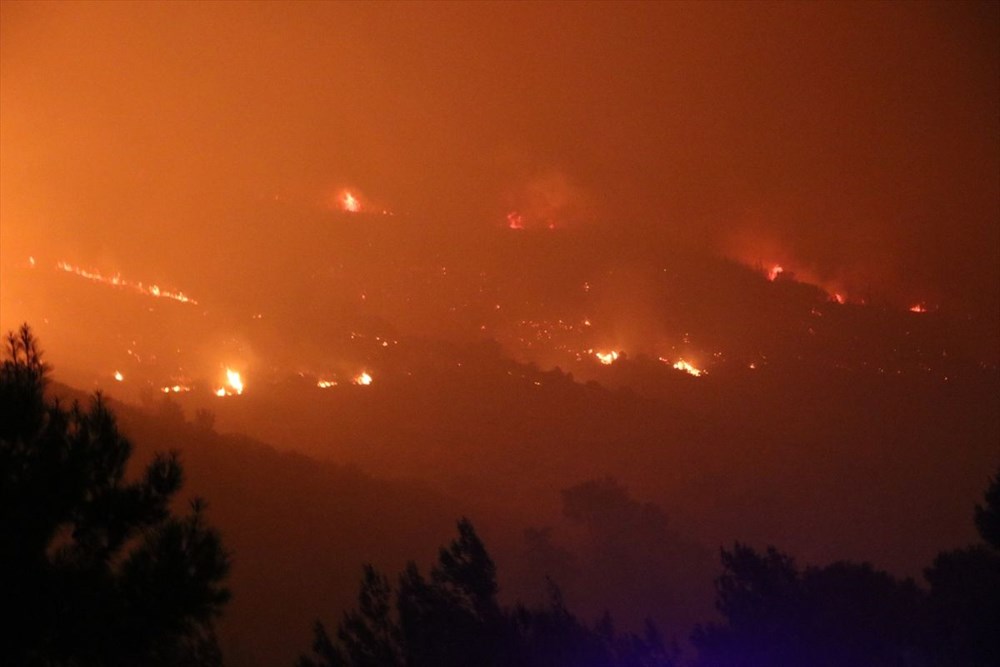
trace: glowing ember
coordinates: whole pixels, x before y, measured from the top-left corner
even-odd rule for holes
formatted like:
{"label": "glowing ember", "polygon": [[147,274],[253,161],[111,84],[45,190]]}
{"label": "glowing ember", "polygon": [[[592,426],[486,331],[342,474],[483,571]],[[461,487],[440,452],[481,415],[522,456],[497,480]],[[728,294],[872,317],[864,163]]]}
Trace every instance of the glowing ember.
{"label": "glowing ember", "polygon": [[[172,386],[165,386],[161,388],[161,392],[165,394],[174,393],[190,392],[190,387],[183,385],[174,385]],[[218,395],[225,395],[225,391],[223,388],[223,393]]]}
{"label": "glowing ember", "polygon": [[929,312],[927,308],[924,303],[919,303],[910,307],[908,311],[915,313],[924,313]]}
{"label": "glowing ember", "polygon": [[361,210],[361,205],[359,200],[349,191],[345,191],[342,195],[341,200],[342,209],[347,212],[356,213]]}
{"label": "glowing ember", "polygon": [[769,269],[768,274],[768,280],[772,282],[776,280],[778,276],[784,272],[783,266],[776,264]]}
{"label": "glowing ember", "polygon": [[704,374],[704,371],[697,368],[682,359],[680,359],[672,365],[672,368],[683,371],[695,377],[699,377]]}
{"label": "glowing ember", "polygon": [[619,353],[614,351],[609,352],[595,352],[594,354],[601,364],[606,365],[610,365],[619,358]]}
{"label": "glowing ember", "polygon": [[220,388],[215,391],[215,395],[220,397],[224,397],[228,395],[229,395],[225,388]]}
{"label": "glowing ember", "polygon": [[337,386],[338,382],[331,380],[321,380],[323,379],[317,381],[317,387],[324,389],[332,387]]}
{"label": "glowing ember", "polygon": [[843,305],[846,301],[845,297],[839,293],[835,293],[831,295],[831,300],[838,304]]}
{"label": "glowing ember", "polygon": [[28,259],[29,265],[33,269],[36,265],[36,261],[34,257],[30,255]]}
{"label": "glowing ember", "polygon": [[523,217],[519,212],[511,211],[507,216],[508,228],[516,230],[524,230],[524,222]]}
{"label": "glowing ember", "polygon": [[116,370],[114,374],[114,379],[119,382],[123,382],[124,378],[121,372]]}
{"label": "glowing ember", "polygon": [[366,372],[362,372],[357,376],[353,379],[353,383],[357,385],[366,386],[372,384],[373,380],[372,376]]}
{"label": "glowing ember", "polygon": [[147,286],[140,282],[133,282],[125,280],[117,273],[111,276],[106,276],[96,271],[89,271],[60,260],[56,266],[61,270],[101,284],[117,287],[122,287],[149,296],[171,299],[184,303],[196,304],[199,303],[181,292],[165,290],[154,284]]}

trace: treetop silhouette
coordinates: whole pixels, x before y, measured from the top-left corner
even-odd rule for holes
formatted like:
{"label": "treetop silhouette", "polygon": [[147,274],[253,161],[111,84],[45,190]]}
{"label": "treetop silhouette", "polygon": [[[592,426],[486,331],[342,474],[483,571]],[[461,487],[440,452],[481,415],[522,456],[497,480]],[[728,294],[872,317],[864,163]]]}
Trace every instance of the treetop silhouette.
{"label": "treetop silhouette", "polygon": [[170,505],[184,478],[177,454],[160,454],[133,480],[125,474],[133,446],[118,430],[116,419],[99,392],[85,408],[75,401],[69,408],[45,397],[48,370],[37,342],[27,324],[6,336],[6,357],[0,366],[0,569],[5,624],[2,653],[16,664],[77,665],[127,665],[220,664],[212,624],[231,595],[223,583],[231,565],[218,533],[204,521],[204,501],[195,499],[187,516],[174,515]]}

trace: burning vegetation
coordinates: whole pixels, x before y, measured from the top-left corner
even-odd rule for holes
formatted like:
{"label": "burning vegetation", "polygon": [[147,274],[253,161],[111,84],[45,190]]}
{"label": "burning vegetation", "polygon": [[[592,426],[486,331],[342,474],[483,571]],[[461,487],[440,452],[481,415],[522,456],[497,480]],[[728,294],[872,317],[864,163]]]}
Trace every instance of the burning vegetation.
{"label": "burning vegetation", "polygon": [[141,282],[135,282],[124,279],[120,274],[104,275],[97,271],[87,270],[63,261],[59,261],[56,266],[60,270],[99,284],[125,289],[151,297],[169,299],[195,305],[199,303],[182,292],[163,289],[155,284],[146,285]]}
{"label": "burning vegetation", "polygon": [[236,395],[242,395],[244,390],[244,383],[240,372],[227,367],[225,371],[226,379],[226,385],[220,387],[215,390],[215,395],[221,397]]}

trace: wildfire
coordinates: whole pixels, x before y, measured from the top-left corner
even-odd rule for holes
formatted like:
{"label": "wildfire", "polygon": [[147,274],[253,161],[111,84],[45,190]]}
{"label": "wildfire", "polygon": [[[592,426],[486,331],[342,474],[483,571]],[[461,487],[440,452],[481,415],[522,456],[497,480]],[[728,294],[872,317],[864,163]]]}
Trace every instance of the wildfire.
{"label": "wildfire", "polygon": [[840,305],[845,304],[846,300],[842,294],[838,293],[831,294],[831,300],[836,303]]}
{"label": "wildfire", "polygon": [[155,284],[146,286],[141,282],[133,282],[124,279],[118,274],[106,276],[96,271],[89,271],[60,260],[57,264],[58,269],[81,277],[91,281],[115,287],[122,287],[149,296],[170,299],[184,303],[197,304],[198,302],[181,292],[165,290]]}
{"label": "wildfire", "polygon": [[594,352],[595,357],[599,360],[601,364],[606,365],[610,365],[616,361],[619,357],[619,353],[615,351],[609,352]]}
{"label": "wildfire", "polygon": [[[703,370],[699,369],[683,359],[680,359],[672,364],[672,368],[683,371],[695,377],[699,377],[707,373]],[[660,357],[660,362],[669,363],[667,359]]]}
{"label": "wildfire", "polygon": [[317,381],[316,386],[320,388],[324,389],[337,386],[338,382],[331,380],[325,380],[321,379]]}
{"label": "wildfire", "polygon": [[124,380],[124,376],[121,372],[116,370],[114,374],[114,379],[119,382],[121,382]]}
{"label": "wildfire", "polygon": [[[183,385],[174,385],[172,386],[166,386],[162,387],[160,391],[165,394],[175,393],[190,392],[190,387]],[[225,390],[221,390],[224,392],[218,395],[225,395]]]}
{"label": "wildfire", "polygon": [[353,379],[353,383],[357,385],[363,386],[367,386],[372,384],[373,380],[372,376],[366,372],[362,372]]}
{"label": "wildfire", "polygon": [[240,373],[236,371],[227,368],[226,372],[227,376],[227,380],[229,384],[237,394],[242,394],[244,387]]}
{"label": "wildfire", "polygon": [[239,372],[227,367],[226,372],[227,383],[230,388],[220,387],[215,391],[215,395],[221,397],[234,395],[242,395],[244,388],[244,383]]}
{"label": "wildfire", "polygon": [[915,313],[925,313],[929,311],[924,303],[919,303],[910,307],[908,311]]}
{"label": "wildfire", "polygon": [[778,277],[778,276],[784,272],[784,268],[780,265],[774,264],[769,270],[767,275],[769,281],[775,281]]}
{"label": "wildfire", "polygon": [[344,211],[352,213],[358,213],[361,209],[361,202],[349,191],[343,191],[341,198],[341,206]]}
{"label": "wildfire", "polygon": [[507,215],[508,228],[516,230],[524,230],[524,223],[523,216],[515,210],[507,214]]}

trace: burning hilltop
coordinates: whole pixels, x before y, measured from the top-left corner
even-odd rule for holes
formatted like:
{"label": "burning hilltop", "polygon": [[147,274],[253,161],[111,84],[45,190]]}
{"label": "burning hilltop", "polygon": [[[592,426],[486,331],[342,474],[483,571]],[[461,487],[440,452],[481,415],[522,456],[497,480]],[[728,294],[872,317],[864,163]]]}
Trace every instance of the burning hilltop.
{"label": "burning hilltop", "polygon": [[[988,333],[976,338],[977,323],[949,310],[850,297],[799,280],[788,262],[751,267],[681,248],[651,251],[621,231],[612,239],[607,229],[522,230],[441,228],[412,217],[343,209],[326,214],[273,203],[246,217],[240,234],[232,237],[224,273],[207,281],[187,266],[178,266],[175,280],[190,286],[198,301],[183,292],[121,277],[113,266],[102,272],[59,261],[54,268],[26,265],[17,276],[17,288],[24,296],[25,318],[37,322],[41,334],[58,345],[46,322],[62,322],[70,312],[94,338],[97,354],[72,363],[98,379],[119,371],[131,389],[147,386],[173,394],[206,389],[221,396],[240,396],[243,384],[260,387],[293,375],[310,377],[315,388],[341,389],[409,371],[397,361],[422,340],[497,342],[512,359],[546,368],[560,367],[583,379],[602,380],[611,369],[644,357],[660,361],[666,368],[704,381],[731,370],[806,365],[862,373],[917,373],[942,379],[997,363],[984,352]],[[296,229],[296,234],[283,236],[279,253],[261,229]],[[59,284],[59,299],[46,291],[61,274],[72,281]],[[625,255],[601,250],[608,243],[633,249]],[[191,252],[194,266],[207,261],[202,248]],[[155,308],[155,297],[180,304],[175,308]],[[237,376],[220,375],[226,364],[240,368]],[[340,202],[362,201],[344,190]],[[83,311],[72,304],[93,304]]]}

